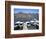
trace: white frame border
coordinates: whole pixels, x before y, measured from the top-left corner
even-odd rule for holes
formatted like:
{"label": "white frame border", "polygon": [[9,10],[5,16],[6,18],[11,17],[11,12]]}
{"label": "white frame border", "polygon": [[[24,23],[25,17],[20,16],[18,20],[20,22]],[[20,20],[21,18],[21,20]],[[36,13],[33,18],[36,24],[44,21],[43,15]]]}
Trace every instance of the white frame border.
{"label": "white frame border", "polygon": [[[15,5],[11,5],[11,34],[21,34],[32,33],[42,33],[42,7],[38,6],[25,6]],[[15,32],[14,27],[14,8],[21,8],[26,9],[24,8],[29,9],[39,9],[39,30],[16,30]]]}

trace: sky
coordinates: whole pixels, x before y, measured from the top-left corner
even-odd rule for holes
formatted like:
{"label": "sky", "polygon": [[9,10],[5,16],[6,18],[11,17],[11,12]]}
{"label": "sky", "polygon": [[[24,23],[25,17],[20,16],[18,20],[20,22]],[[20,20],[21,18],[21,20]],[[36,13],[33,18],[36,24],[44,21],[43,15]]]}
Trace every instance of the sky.
{"label": "sky", "polygon": [[39,11],[39,9],[27,9],[15,8],[14,11],[14,13],[20,13],[18,12],[27,13],[38,13]]}

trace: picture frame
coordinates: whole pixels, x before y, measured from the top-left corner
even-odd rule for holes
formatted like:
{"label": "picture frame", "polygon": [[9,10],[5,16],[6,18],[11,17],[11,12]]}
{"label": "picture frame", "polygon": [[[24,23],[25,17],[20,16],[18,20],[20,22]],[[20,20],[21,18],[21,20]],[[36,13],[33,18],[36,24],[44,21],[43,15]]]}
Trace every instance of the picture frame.
{"label": "picture frame", "polygon": [[[45,35],[45,4],[44,3],[35,3],[35,2],[19,2],[19,1],[5,1],[5,38],[18,38],[18,37],[35,37],[35,36],[44,36]],[[39,14],[39,24],[40,25],[38,31],[37,29],[34,29],[34,30],[17,30],[17,31],[16,30],[12,30],[14,28],[13,26],[14,26],[14,22],[13,21],[15,19],[16,22],[16,19],[15,19],[16,17],[13,17],[13,12],[15,12],[15,15],[17,11],[16,10],[21,11],[21,10],[23,11],[24,9],[26,9],[25,11],[27,11],[27,9],[39,9],[39,13],[41,13],[41,14]],[[35,10],[35,14],[37,12],[37,10]],[[20,17],[17,14],[18,18]],[[15,9],[15,11],[12,10]],[[33,12],[33,11],[30,11]],[[22,16],[23,17],[24,15]],[[18,8],[20,8],[18,9]],[[23,8],[25,8],[23,9]],[[28,14],[26,13],[26,14]],[[17,9],[16,8],[17,8]],[[29,11],[29,10],[28,10]],[[25,13],[25,12],[24,12]],[[19,13],[20,14],[20,13]],[[22,14],[23,14],[23,13]],[[34,13],[33,13],[34,14]],[[25,15],[26,16],[26,15]],[[14,18],[14,19],[13,19]],[[24,24],[25,25],[25,24]],[[15,31],[15,32],[14,32]]]}

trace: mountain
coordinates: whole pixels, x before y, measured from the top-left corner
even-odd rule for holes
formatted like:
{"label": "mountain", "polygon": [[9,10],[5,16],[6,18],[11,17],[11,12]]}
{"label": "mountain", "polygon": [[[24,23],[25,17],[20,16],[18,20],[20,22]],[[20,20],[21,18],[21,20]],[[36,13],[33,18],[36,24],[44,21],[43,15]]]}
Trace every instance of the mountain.
{"label": "mountain", "polygon": [[28,13],[30,14],[22,13],[16,13],[18,14],[14,14],[14,19],[15,23],[17,21],[25,21],[23,22],[33,20],[34,18],[38,19],[38,14],[34,14]]}

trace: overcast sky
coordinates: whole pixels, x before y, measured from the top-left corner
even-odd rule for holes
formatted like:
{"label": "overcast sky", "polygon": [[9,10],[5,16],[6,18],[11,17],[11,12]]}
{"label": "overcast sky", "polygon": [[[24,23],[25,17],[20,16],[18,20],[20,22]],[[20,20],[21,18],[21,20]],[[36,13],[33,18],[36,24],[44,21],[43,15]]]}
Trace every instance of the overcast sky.
{"label": "overcast sky", "polygon": [[27,13],[38,13],[39,11],[39,9],[27,9],[15,8],[14,11],[14,13],[20,13],[18,12]]}

